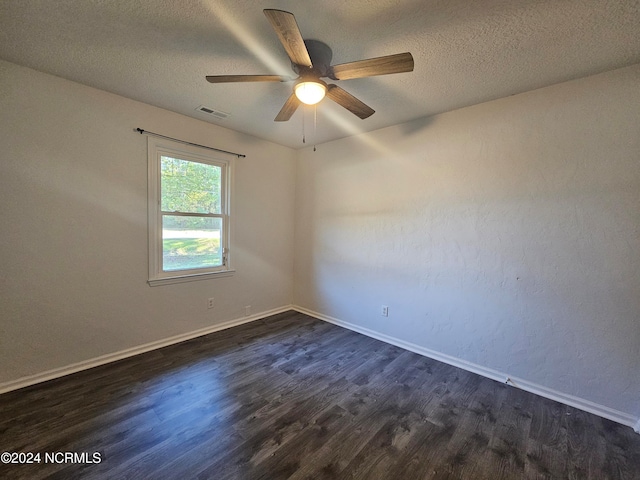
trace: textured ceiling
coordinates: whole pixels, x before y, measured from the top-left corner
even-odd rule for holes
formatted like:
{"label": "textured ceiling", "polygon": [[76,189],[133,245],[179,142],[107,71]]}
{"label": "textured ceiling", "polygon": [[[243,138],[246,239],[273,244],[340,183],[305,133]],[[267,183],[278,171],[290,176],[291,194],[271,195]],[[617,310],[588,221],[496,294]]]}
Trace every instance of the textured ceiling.
{"label": "textured ceiling", "polygon": [[[228,0],[54,0],[1,0],[0,5],[0,55],[2,59],[295,148],[302,147],[303,115],[308,142],[323,142],[640,62],[640,0],[327,0],[321,2]],[[339,85],[375,109],[375,115],[363,121],[326,99],[317,107],[317,132],[313,134],[313,109],[298,110],[289,122],[279,123],[272,121],[291,92],[291,83],[208,84],[204,75],[237,74],[292,74],[286,54],[261,9],[276,8],[294,13],[304,38],[323,40],[333,48],[333,64],[409,51],[415,59],[415,72],[341,81]],[[194,110],[202,104],[232,114],[222,121]]]}

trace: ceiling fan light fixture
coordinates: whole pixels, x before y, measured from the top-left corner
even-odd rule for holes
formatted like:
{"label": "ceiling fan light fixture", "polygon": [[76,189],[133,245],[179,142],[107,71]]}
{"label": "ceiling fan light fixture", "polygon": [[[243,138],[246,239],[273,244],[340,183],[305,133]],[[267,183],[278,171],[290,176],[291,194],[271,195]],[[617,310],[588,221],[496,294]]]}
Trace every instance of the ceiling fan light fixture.
{"label": "ceiling fan light fixture", "polygon": [[319,80],[308,80],[302,81],[295,85],[294,90],[296,97],[303,103],[309,105],[314,105],[320,102],[325,96],[327,89],[326,83],[318,79]]}

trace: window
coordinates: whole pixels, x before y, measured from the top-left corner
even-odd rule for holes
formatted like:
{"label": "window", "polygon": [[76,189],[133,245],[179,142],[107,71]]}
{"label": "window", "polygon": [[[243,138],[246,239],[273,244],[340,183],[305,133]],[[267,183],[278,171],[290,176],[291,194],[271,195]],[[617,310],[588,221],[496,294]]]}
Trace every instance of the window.
{"label": "window", "polygon": [[149,178],[148,193],[149,225],[149,285],[157,285],[223,276],[233,273],[230,263],[230,228],[229,205],[231,174],[230,161],[214,158],[208,150],[148,137]]}

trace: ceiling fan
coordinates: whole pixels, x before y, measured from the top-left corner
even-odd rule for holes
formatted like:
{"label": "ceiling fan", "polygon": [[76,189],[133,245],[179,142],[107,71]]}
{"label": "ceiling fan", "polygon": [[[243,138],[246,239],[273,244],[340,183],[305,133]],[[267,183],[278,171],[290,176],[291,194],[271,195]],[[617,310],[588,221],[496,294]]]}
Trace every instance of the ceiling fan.
{"label": "ceiling fan", "polygon": [[275,121],[288,121],[301,103],[315,105],[326,96],[362,119],[368,118],[376,111],[337,85],[324,82],[321,78],[325,77],[334,80],[343,80],[380,75],[413,71],[414,65],[412,54],[408,52],[347,63],[331,66],[332,50],[328,45],[317,40],[303,40],[294,15],[288,12],[272,9],[265,9],[264,13],[272,25],[291,62],[293,71],[298,74],[297,78],[275,75],[224,75],[206,76],[206,80],[213,83],[248,82],[285,82],[295,80],[292,93],[276,117]]}

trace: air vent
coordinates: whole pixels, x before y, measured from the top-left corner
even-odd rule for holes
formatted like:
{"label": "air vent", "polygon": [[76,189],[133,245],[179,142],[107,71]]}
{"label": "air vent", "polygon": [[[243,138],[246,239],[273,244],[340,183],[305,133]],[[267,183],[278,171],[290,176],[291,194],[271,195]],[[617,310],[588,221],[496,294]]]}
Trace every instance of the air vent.
{"label": "air vent", "polygon": [[230,113],[225,112],[209,107],[202,105],[198,107],[195,110],[220,119],[225,119],[229,117]]}

